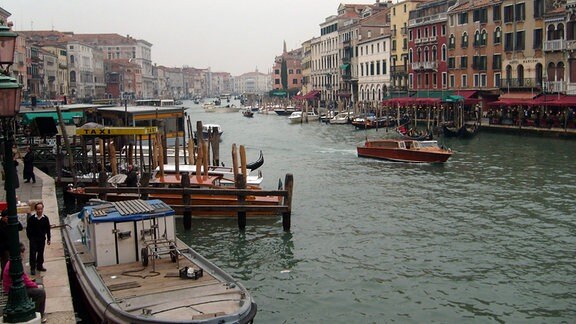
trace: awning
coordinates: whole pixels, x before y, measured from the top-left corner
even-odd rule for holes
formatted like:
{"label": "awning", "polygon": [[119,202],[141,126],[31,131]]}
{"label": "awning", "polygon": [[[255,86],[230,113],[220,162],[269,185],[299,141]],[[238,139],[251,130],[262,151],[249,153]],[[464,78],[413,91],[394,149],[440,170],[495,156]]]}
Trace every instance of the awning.
{"label": "awning", "polygon": [[348,68],[349,66],[349,64],[342,64],[340,67],[340,69],[344,70]]}
{"label": "awning", "polygon": [[302,96],[295,96],[294,99],[301,100],[309,100],[313,99],[319,95],[321,91],[313,90]]}
{"label": "awning", "polygon": [[526,100],[531,100],[538,96],[538,93],[528,92],[508,92],[510,93],[505,93],[501,95],[500,94],[499,100],[515,99]]}
{"label": "awning", "polygon": [[[23,124],[30,125],[33,120],[38,117],[52,117],[58,123],[58,116],[57,112],[28,112],[23,114]],[[77,116],[83,117],[83,112],[61,112],[65,124],[73,124],[73,118]]]}
{"label": "awning", "polygon": [[562,95],[558,97],[557,95],[548,95],[546,96],[542,96],[538,99],[542,98],[546,99],[543,104],[545,104],[553,106],[561,106],[563,107],[576,106],[576,96],[567,96],[569,95],[564,96]]}

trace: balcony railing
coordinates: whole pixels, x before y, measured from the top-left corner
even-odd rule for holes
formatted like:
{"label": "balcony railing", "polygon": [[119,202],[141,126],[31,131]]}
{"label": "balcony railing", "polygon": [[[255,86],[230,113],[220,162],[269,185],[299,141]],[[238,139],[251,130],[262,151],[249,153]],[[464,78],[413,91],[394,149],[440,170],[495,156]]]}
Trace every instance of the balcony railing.
{"label": "balcony railing", "polygon": [[566,90],[565,82],[563,81],[544,81],[544,88],[543,86],[544,91],[548,92],[549,93],[554,93],[565,92]]}
{"label": "balcony railing", "polygon": [[560,40],[555,40],[545,41],[544,44],[544,51],[561,51],[566,49],[566,42],[562,39],[558,39]]}
{"label": "balcony railing", "polygon": [[400,65],[401,66],[393,66],[390,68],[391,72],[391,74],[405,74],[407,73],[406,69],[407,70],[404,66]]}
{"label": "balcony railing", "polygon": [[418,70],[436,70],[437,68],[437,62],[433,61],[424,61],[422,62],[415,62],[411,63],[412,69],[413,70],[417,71]]}
{"label": "balcony railing", "polygon": [[447,13],[440,13],[438,14],[432,15],[424,17],[417,18],[409,20],[409,26],[414,27],[423,24],[428,24],[447,20]]}
{"label": "balcony railing", "polygon": [[506,89],[507,88],[540,88],[541,86],[540,82],[536,82],[537,80],[533,78],[512,78],[508,79],[504,77],[500,79],[500,88]]}

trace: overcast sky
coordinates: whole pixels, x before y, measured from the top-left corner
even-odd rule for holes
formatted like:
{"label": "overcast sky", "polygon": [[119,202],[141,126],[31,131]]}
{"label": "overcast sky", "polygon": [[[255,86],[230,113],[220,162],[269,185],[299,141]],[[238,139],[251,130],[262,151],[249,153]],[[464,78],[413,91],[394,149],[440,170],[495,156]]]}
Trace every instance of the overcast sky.
{"label": "overcast sky", "polygon": [[77,33],[115,33],[145,40],[152,43],[152,60],[159,65],[178,67],[185,65],[198,68],[210,68],[216,72],[229,72],[236,75],[257,70],[266,73],[271,69],[275,55],[281,54],[284,39],[289,50],[300,47],[301,43],[320,34],[319,24],[327,17],[336,14],[339,3],[361,3],[372,4],[376,1],[306,0],[166,0],[161,1],[141,0],[16,0],[3,2],[0,6],[12,14],[8,19],[14,23],[14,30],[46,30],[69,31]]}

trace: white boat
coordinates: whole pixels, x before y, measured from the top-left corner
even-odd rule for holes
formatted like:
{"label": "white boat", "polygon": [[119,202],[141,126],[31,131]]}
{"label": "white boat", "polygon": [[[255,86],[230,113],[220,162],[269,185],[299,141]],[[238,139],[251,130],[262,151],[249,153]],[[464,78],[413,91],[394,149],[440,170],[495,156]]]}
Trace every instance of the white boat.
{"label": "white boat", "polygon": [[216,106],[213,102],[203,103],[203,108],[205,112],[215,112],[216,110]]}
{"label": "white boat", "polygon": [[117,202],[100,201],[95,204],[83,207],[82,211],[67,217],[62,228],[64,240],[74,274],[94,316],[102,323],[251,323],[256,314],[257,308],[252,297],[243,285],[175,237],[175,211],[161,200],[130,200]]}
{"label": "white boat", "polygon": [[352,112],[340,112],[332,118],[329,121],[330,124],[346,124],[351,123],[354,117],[354,113]]}
{"label": "white boat", "polygon": [[[208,174],[213,176],[218,175],[222,175],[222,179],[220,180],[220,184],[225,185],[234,185],[234,173],[232,167],[216,166],[208,166]],[[248,174],[246,178],[246,184],[249,186],[259,186],[262,184],[263,178],[262,172],[258,171],[256,175]],[[179,173],[188,173],[191,175],[196,175],[196,165],[179,165]],[[174,164],[164,164],[164,174],[176,174],[176,169]],[[157,178],[160,171],[158,166],[152,174],[152,179]],[[204,169],[205,168],[201,167],[201,173],[204,173]],[[251,171],[248,169],[247,173]],[[241,173],[240,169],[238,172]]]}
{"label": "white boat", "polygon": [[289,122],[294,124],[299,123],[305,123],[309,122],[318,121],[319,117],[316,113],[312,112],[310,112],[294,111],[288,118]]}
{"label": "white boat", "polygon": [[204,137],[204,138],[208,138],[209,133],[210,131],[218,133],[218,134],[220,137],[223,133],[222,127],[218,124],[203,124],[202,127],[202,133]]}

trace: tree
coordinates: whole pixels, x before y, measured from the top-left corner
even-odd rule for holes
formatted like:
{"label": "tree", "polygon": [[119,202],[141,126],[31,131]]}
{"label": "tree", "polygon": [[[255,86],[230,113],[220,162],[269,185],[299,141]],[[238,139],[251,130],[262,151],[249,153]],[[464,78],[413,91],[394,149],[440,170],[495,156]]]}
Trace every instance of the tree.
{"label": "tree", "polygon": [[281,81],[283,91],[288,89],[288,81],[287,64],[285,59],[283,58],[282,57],[281,66]]}

